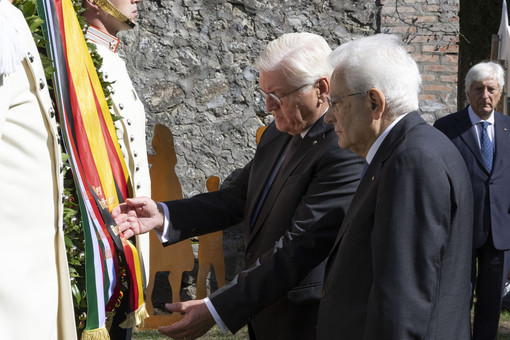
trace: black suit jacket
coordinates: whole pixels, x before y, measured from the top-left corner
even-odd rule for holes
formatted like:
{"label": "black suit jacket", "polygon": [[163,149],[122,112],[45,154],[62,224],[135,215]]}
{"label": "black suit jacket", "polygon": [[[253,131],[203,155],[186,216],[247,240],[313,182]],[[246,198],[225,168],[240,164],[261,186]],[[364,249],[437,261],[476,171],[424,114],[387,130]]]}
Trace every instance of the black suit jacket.
{"label": "black suit jacket", "polygon": [[395,125],[381,145],[362,179],[345,218],[327,264],[323,298],[319,306],[318,339],[327,340],[336,339],[351,340],[460,339],[470,339],[470,284],[472,224],[472,192],[465,163],[454,145],[441,133],[427,124],[416,112],[411,112]]}
{"label": "black suit jacket", "polygon": [[245,225],[246,259],[247,269],[239,274],[231,283],[213,293],[210,298],[218,313],[231,331],[235,332],[249,322],[258,340],[273,339],[314,339],[316,321],[324,270],[324,262],[336,237],[339,227],[358,184],[363,160],[349,151],[340,149],[332,126],[325,123],[321,117],[312,127],[299,146],[297,151],[280,176],[276,178],[252,229],[250,222],[260,196],[275,164],[284,150],[291,136],[276,129],[274,123],[267,128],[259,143],[254,157],[226,187],[218,191],[199,195],[190,199],[167,202],[173,227],[168,236],[174,242],[193,236],[223,229],[243,221]]}
{"label": "black suit jacket", "polygon": [[484,243],[491,229],[495,248],[501,250],[510,249],[510,128],[510,118],[498,112],[494,112],[494,129],[495,152],[492,170],[490,174],[482,157],[479,144],[467,108],[446,116],[437,120],[433,125],[445,134],[456,146],[464,158],[469,170],[475,199],[474,208],[474,219],[473,248],[480,248]]}

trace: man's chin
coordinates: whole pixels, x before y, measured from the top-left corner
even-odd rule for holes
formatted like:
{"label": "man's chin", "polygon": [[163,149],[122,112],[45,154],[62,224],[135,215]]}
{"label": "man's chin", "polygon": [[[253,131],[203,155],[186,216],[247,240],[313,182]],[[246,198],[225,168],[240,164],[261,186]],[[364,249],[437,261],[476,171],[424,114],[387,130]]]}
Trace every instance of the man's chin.
{"label": "man's chin", "polygon": [[493,107],[484,107],[482,110],[483,113],[486,114],[486,115],[491,113],[494,109]]}
{"label": "man's chin", "polygon": [[277,129],[281,132],[288,133],[289,131],[289,129],[287,125],[281,118],[274,117],[274,121]]}

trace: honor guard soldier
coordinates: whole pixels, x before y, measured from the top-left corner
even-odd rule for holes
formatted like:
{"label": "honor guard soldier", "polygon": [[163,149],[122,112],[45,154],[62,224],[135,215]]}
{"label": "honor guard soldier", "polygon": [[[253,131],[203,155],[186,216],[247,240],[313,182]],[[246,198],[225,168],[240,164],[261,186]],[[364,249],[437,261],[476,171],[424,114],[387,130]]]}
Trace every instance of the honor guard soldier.
{"label": "honor guard soldier", "polygon": [[0,273],[0,339],[19,339],[64,340],[77,338],[69,273],[63,229],[63,171],[60,142],[57,131],[56,113],[49,94],[44,71],[38,50],[23,14],[7,0],[0,0],[0,230],[3,241],[0,250]]}

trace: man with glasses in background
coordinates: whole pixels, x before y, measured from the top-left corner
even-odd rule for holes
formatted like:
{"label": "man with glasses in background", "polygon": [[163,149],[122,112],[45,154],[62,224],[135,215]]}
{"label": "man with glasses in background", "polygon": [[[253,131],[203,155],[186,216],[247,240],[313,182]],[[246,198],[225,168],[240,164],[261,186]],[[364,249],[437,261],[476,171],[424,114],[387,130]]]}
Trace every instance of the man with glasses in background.
{"label": "man with glasses in background", "polygon": [[232,282],[213,293],[207,299],[167,305],[168,310],[185,314],[183,320],[171,326],[159,328],[162,333],[174,338],[195,339],[209,330],[216,322],[225,333],[229,329],[233,334],[245,325],[249,325],[250,339],[279,339],[306,340],[315,339],[317,313],[322,287],[324,264],[358,183],[363,161],[352,153],[337,147],[337,137],[332,127],[324,122],[323,117],[328,108],[329,78],[332,70],[326,61],[331,49],[322,37],[308,33],[291,33],[282,36],[269,44],[256,63],[259,70],[260,89],[266,100],[266,110],[272,113],[274,119],[262,136],[253,159],[221,190],[178,201],[157,203],[147,198],[132,199],[114,209],[113,216],[126,237],[154,229],[164,243],[169,244],[191,237],[220,230],[243,222],[245,234],[245,257],[247,269],[238,274]]}

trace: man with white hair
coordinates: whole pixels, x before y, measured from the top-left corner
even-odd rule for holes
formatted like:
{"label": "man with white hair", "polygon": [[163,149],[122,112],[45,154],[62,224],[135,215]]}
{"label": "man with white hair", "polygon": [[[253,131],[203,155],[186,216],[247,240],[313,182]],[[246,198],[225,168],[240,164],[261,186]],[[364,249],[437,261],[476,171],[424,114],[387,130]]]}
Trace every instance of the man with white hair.
{"label": "man with white hair", "polygon": [[219,230],[243,222],[245,234],[245,258],[247,269],[238,274],[234,280],[204,300],[175,303],[167,307],[170,311],[185,313],[183,320],[171,326],[159,328],[161,332],[174,338],[191,340],[202,335],[216,323],[223,329],[234,333],[248,323],[250,339],[314,340],[318,306],[322,289],[324,263],[359,180],[363,161],[349,151],[337,148],[337,138],[331,126],[324,122],[323,115],[328,110],[329,80],[332,70],[326,60],[331,51],[323,37],[308,33],[291,33],[282,36],[269,44],[257,61],[261,94],[265,97],[267,110],[273,114],[274,120],[262,135],[254,157],[227,186],[218,191],[204,194],[188,199],[157,204],[149,199],[133,199],[114,209],[112,213],[126,237],[153,229],[160,234],[163,242],[174,243],[186,238]]}
{"label": "man with white hair", "polygon": [[318,328],[318,339],[366,340],[425,339],[470,339],[469,291],[470,261],[472,230],[472,191],[466,166],[459,152],[445,136],[425,122],[418,113],[418,96],[421,80],[417,65],[400,43],[396,36],[379,34],[348,42],[335,49],[330,58],[334,70],[331,80],[330,108],[324,120],[334,125],[340,147],[347,148],[366,159],[368,165],[342,224],[326,266],[323,296],[319,307]]}
{"label": "man with white hair", "polygon": [[434,125],[451,139],[462,155],[469,169],[475,202],[474,209],[472,268],[471,284],[476,298],[473,326],[473,340],[486,340],[497,339],[503,289],[510,267],[510,216],[509,212],[510,202],[510,195],[508,191],[510,187],[510,160],[508,156],[510,149],[510,118],[495,110],[500,99],[504,83],[504,70],[499,64],[492,62],[482,62],[472,67],[466,75],[465,86],[469,106],[460,111],[437,120]]}

